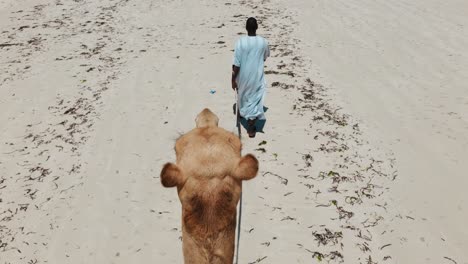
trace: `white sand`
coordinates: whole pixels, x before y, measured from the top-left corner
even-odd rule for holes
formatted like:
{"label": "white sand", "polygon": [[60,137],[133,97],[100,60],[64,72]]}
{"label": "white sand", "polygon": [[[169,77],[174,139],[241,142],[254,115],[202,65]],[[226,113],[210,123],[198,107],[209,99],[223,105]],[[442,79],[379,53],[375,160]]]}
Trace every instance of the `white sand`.
{"label": "white sand", "polygon": [[248,1],[228,5],[218,1],[145,1],[0,0],[0,257],[0,263],[181,263],[180,206],[175,189],[163,189],[159,182],[159,171],[165,162],[174,160],[173,145],[178,135],[193,128],[195,115],[206,106],[219,114],[221,127],[235,131],[232,109],[234,95],[230,88],[231,51],[238,32],[243,32],[245,17],[255,14],[262,22],[259,33],[270,40],[273,56],[267,63],[269,87],[266,130],[254,139],[244,139],[245,151],[255,153],[261,162],[261,171],[256,179],[245,184],[240,252],[241,263],[324,263],[468,263],[468,233],[464,225],[468,220],[466,187],[468,166],[468,104],[467,89],[468,5],[462,1],[294,1]]}
{"label": "white sand", "polygon": [[309,46],[304,49],[322,73],[320,82],[336,89],[345,100],[347,108],[368,126],[370,135],[378,143],[389,145],[394,152],[399,173],[398,179],[391,188],[391,198],[399,210],[408,212],[416,221],[390,227],[398,230],[391,249],[399,263],[451,263],[442,256],[452,257],[459,263],[467,263],[468,233],[466,226],[468,214],[466,186],[468,186],[468,112],[468,54],[468,3],[460,1],[321,1],[311,4],[302,1],[293,7],[307,12],[298,11],[300,21],[306,21],[313,17],[311,24],[301,23],[297,32]]}

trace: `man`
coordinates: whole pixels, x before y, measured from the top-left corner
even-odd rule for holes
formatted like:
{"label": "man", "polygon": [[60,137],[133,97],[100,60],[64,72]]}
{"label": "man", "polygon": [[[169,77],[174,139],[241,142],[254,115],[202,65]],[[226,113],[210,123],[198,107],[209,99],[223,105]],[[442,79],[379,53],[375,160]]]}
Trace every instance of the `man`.
{"label": "man", "polygon": [[263,103],[266,90],[266,81],[264,77],[264,62],[270,54],[268,43],[263,37],[255,35],[258,27],[256,19],[252,17],[246,21],[246,28],[248,35],[242,37],[236,42],[234,54],[234,62],[232,68],[232,88],[238,92],[238,104],[241,117],[246,118],[248,126],[247,130],[249,137],[254,138],[256,133],[255,123],[257,119],[265,120]]}

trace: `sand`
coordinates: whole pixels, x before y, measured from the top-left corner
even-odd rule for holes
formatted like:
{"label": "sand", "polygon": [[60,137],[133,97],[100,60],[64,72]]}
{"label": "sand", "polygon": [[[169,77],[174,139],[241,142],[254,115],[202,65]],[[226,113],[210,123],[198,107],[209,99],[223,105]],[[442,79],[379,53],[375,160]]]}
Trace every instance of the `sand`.
{"label": "sand", "polygon": [[254,153],[262,164],[257,178],[244,184],[244,192],[239,263],[468,263],[467,205],[468,103],[466,88],[468,61],[468,4],[457,0],[439,1],[290,1],[277,0],[229,2],[209,1],[130,1],[0,0],[0,263],[182,263],[180,220],[180,204],[175,190],[162,188],[158,173],[165,162],[174,160],[173,146],[176,138],[193,127],[196,114],[206,106],[217,112],[222,127],[235,132],[234,94],[230,87],[230,71],[234,41],[244,32],[244,19],[253,15],[261,21],[259,33],[270,41],[272,54],[266,65],[268,87],[265,131],[253,139],[243,138],[244,153]]}

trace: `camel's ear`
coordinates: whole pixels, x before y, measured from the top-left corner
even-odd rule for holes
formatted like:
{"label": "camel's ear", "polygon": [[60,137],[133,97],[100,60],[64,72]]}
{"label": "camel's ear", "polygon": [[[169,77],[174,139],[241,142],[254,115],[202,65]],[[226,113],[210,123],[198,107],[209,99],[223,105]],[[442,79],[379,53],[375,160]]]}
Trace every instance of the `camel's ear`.
{"label": "camel's ear", "polygon": [[251,154],[249,154],[241,158],[234,172],[234,173],[233,177],[239,180],[249,180],[255,177],[257,174],[259,167],[259,165],[258,160]]}
{"label": "camel's ear", "polygon": [[183,185],[183,184],[185,180],[183,174],[177,165],[176,165],[172,163],[166,163],[163,168],[160,175],[161,182],[164,187],[172,187],[179,186]]}

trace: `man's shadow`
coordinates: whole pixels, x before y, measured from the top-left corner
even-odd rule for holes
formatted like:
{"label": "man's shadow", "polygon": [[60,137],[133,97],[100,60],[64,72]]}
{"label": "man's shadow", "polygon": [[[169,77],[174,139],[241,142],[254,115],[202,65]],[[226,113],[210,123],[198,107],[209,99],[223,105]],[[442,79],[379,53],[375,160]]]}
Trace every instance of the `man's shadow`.
{"label": "man's shadow", "polygon": [[[258,120],[255,122],[256,132],[261,133],[265,133],[264,130],[265,125],[266,123],[266,119],[264,120]],[[245,118],[241,117],[240,119],[240,123],[247,131],[248,125],[247,121]],[[234,103],[233,106],[233,113],[235,116],[236,112],[236,103]],[[265,107],[264,105],[263,109],[265,113],[268,111],[268,107]]]}

